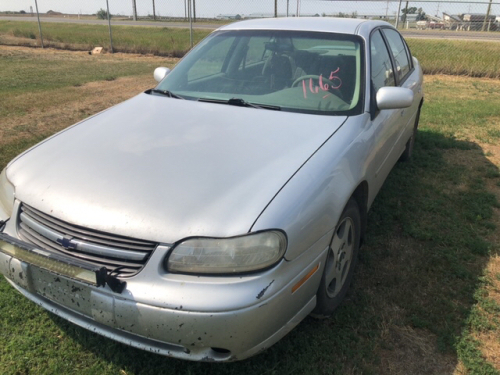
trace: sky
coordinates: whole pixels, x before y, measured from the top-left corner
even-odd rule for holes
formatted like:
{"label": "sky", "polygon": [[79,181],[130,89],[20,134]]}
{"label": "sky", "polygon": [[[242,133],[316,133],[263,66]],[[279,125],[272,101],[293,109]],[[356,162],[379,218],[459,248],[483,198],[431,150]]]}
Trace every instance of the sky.
{"label": "sky", "polygon": [[[324,14],[331,15],[341,12],[350,14],[356,12],[360,15],[384,15],[395,16],[398,6],[398,1],[348,1],[314,0],[300,0],[300,15]],[[272,15],[274,11],[274,0],[194,0],[196,5],[196,13],[198,17],[207,17],[211,18],[221,15]],[[419,2],[409,2],[410,7],[422,7],[427,14],[442,16],[442,12],[454,14],[471,12],[476,13],[486,13],[488,0],[478,0],[474,3],[458,0],[439,3],[420,0]],[[40,13],[45,13],[50,10],[66,13],[94,14],[101,8],[106,9],[106,0],[37,0]],[[136,0],[138,16],[144,16],[153,13],[153,1],[156,9],[156,15],[167,16],[183,17],[185,13],[185,3],[190,0]],[[0,11],[30,11],[30,5],[35,11],[35,0],[0,0]],[[108,0],[111,14],[132,15],[132,0]],[[281,16],[286,14],[287,0],[278,0],[278,12]],[[288,0],[290,16],[296,13],[298,0]],[[493,4],[491,14],[500,15],[500,0],[493,0]],[[404,7],[406,2],[404,0],[401,7]]]}

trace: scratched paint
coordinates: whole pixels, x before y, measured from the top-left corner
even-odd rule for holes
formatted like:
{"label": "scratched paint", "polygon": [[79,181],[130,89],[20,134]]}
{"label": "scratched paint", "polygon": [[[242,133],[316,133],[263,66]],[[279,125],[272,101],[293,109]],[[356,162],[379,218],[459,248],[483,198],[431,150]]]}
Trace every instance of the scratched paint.
{"label": "scratched paint", "polygon": [[261,299],[264,295],[265,293],[268,289],[274,282],[274,280],[273,280],[263,289],[262,289],[256,297],[257,299]]}

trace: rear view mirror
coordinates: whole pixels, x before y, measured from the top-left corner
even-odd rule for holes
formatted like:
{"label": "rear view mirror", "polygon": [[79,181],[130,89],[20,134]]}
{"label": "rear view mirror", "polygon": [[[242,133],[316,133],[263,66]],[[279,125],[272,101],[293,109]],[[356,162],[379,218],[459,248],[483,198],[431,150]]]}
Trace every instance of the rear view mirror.
{"label": "rear view mirror", "polygon": [[167,75],[170,73],[171,69],[164,67],[159,67],[155,69],[154,73],[154,77],[157,82],[161,82],[165,77]]}
{"label": "rear view mirror", "polygon": [[380,110],[389,109],[397,109],[410,107],[413,103],[414,97],[413,91],[409,89],[400,87],[382,87],[377,91],[376,98],[376,102],[377,106]]}

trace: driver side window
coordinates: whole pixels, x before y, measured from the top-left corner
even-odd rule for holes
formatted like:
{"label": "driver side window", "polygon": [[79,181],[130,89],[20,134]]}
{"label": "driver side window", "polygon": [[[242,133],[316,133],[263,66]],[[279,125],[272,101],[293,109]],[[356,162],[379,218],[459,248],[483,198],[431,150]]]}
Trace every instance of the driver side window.
{"label": "driver side window", "polygon": [[393,69],[391,59],[385,43],[379,31],[377,31],[372,34],[370,43],[371,57],[371,80],[376,93],[381,87],[388,86],[395,86],[394,70]]}

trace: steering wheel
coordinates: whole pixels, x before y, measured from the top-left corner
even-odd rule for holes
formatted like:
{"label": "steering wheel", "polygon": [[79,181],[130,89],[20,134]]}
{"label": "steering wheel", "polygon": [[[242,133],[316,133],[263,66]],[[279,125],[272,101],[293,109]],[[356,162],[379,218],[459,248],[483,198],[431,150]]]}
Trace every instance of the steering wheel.
{"label": "steering wheel", "polygon": [[[324,86],[326,84],[328,85],[328,89],[327,91],[334,94],[340,98],[345,101],[342,93],[339,89],[335,89],[340,87],[340,85],[336,84],[329,79],[321,76],[321,77],[317,75],[306,75],[299,77],[292,83],[291,87],[296,87],[302,81],[311,79],[316,80],[319,84],[320,78]],[[338,78],[340,82],[341,82],[339,78]]]}

